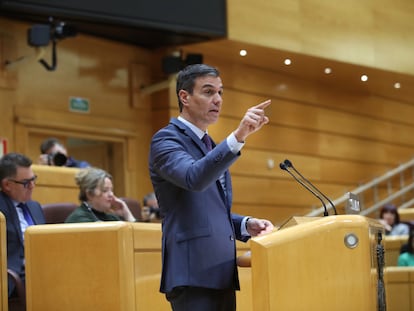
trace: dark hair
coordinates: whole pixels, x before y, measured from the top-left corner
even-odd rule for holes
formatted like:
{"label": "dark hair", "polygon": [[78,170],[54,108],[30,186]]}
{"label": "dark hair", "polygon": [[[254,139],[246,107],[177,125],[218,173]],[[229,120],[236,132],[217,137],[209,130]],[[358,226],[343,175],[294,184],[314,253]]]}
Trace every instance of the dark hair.
{"label": "dark hair", "polygon": [[384,213],[390,213],[394,214],[395,218],[395,222],[394,225],[400,223],[400,217],[397,209],[395,205],[389,204],[387,204],[383,206],[380,212],[380,219],[382,219]]}
{"label": "dark hair", "polygon": [[45,140],[44,140],[40,146],[40,150],[41,154],[46,154],[49,149],[50,149],[57,144],[60,144],[59,140],[56,138],[49,138]]}
{"label": "dark hair", "polygon": [[24,155],[19,153],[9,153],[5,155],[0,159],[0,180],[1,182],[4,178],[8,178],[16,176],[18,167],[23,167],[27,168],[31,166],[33,161]]}
{"label": "dark hair", "polygon": [[149,200],[156,199],[157,199],[155,195],[155,193],[151,192],[153,193],[148,193],[148,194],[144,196],[143,201],[143,205],[146,206],[147,206]]}
{"label": "dark hair", "polygon": [[409,236],[408,240],[407,251],[408,252],[412,254],[414,254],[413,242],[414,238],[414,228],[412,228],[411,227]]}
{"label": "dark hair", "polygon": [[177,96],[178,100],[179,110],[181,112],[183,106],[178,95],[180,90],[184,90],[191,94],[193,93],[194,86],[195,84],[195,80],[200,77],[208,76],[219,77],[220,75],[219,71],[215,68],[205,64],[193,64],[186,67],[179,72],[177,76],[176,91]]}

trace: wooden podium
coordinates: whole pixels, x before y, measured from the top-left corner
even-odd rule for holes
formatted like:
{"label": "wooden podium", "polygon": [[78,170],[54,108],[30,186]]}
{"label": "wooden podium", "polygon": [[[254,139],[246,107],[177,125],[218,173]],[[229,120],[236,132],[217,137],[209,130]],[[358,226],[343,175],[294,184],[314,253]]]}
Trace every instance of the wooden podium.
{"label": "wooden podium", "polygon": [[302,217],[293,217],[278,230],[268,235],[252,239],[251,244],[252,287],[253,293],[253,310],[277,310],[292,311],[333,310],[337,311],[344,310],[385,310],[385,295],[383,279],[384,252],[381,242],[384,231],[383,226],[377,221],[358,215],[342,215],[318,218]]}

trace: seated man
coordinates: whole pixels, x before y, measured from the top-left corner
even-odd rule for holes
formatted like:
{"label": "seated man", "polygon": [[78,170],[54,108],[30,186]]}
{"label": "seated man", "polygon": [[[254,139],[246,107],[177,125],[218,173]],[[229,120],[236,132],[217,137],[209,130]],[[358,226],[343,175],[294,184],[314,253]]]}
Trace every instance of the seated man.
{"label": "seated man", "polygon": [[[24,155],[16,153],[9,153],[0,158],[0,210],[4,215],[6,219],[7,235],[7,262],[8,268],[16,272],[24,283],[25,279],[24,244],[24,232],[28,226],[39,224],[44,224],[45,220],[42,209],[39,203],[31,200],[33,190],[35,186],[36,176],[31,169],[32,161]],[[9,281],[8,287],[9,297],[14,294],[15,287],[13,283]]]}
{"label": "seated man", "polygon": [[40,148],[41,154],[39,157],[39,164],[55,166],[60,166],[80,168],[85,168],[90,166],[89,162],[76,160],[68,155],[66,148],[60,143],[58,139],[54,138],[49,138],[42,142]]}

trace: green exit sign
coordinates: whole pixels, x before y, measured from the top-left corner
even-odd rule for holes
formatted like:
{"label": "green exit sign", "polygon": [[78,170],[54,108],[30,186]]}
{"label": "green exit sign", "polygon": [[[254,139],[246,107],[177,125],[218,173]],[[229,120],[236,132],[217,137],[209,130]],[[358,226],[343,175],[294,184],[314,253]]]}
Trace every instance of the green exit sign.
{"label": "green exit sign", "polygon": [[90,104],[88,99],[77,97],[70,97],[69,100],[69,110],[73,112],[85,113],[89,113],[90,111]]}

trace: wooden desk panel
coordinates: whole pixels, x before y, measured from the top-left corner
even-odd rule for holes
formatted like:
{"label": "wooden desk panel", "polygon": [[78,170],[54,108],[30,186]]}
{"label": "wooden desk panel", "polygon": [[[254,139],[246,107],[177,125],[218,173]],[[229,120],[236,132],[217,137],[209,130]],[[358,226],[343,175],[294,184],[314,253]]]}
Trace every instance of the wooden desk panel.
{"label": "wooden desk panel", "polygon": [[387,311],[414,311],[414,267],[387,267],[385,270],[385,276],[387,307]]}
{"label": "wooden desk panel", "polygon": [[113,311],[134,311],[135,303],[133,261],[133,244],[130,226],[123,222],[100,222],[94,223],[43,225],[33,226],[27,229],[25,238],[27,302],[27,310],[32,311],[74,311],[104,310]]}

